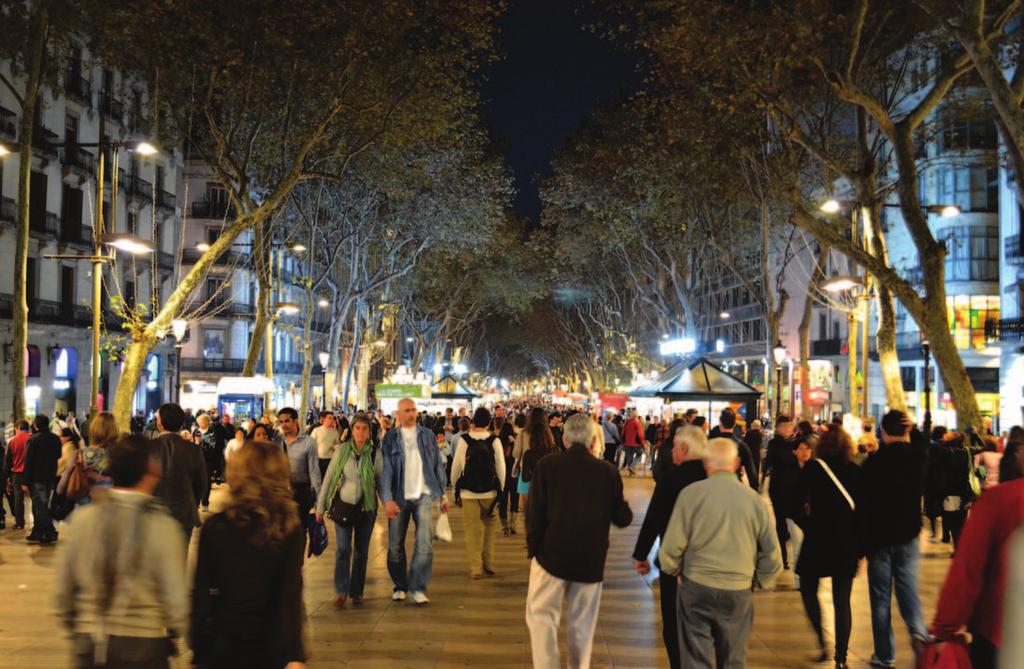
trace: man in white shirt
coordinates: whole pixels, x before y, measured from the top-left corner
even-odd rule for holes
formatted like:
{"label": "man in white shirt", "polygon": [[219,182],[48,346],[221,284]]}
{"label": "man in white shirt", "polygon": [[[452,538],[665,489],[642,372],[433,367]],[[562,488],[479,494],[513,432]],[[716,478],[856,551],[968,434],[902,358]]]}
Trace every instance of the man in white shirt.
{"label": "man in white shirt", "polygon": [[[425,594],[432,572],[432,541],[433,537],[432,508],[433,500],[440,500],[441,513],[447,512],[445,464],[432,431],[416,423],[417,409],[414,401],[407,398],[399,402],[397,414],[398,426],[387,433],[382,442],[383,469],[379,481],[379,494],[389,521],[387,565],[394,584],[393,600],[400,601],[408,597],[416,605],[426,604],[429,600]],[[416,524],[415,545],[411,563],[407,566],[405,540],[410,519]]]}
{"label": "man in white shirt", "polygon": [[335,450],[341,443],[340,435],[337,429],[333,413],[329,411],[322,411],[319,416],[320,424],[311,431],[310,435],[317,443],[317,454],[322,480]]}

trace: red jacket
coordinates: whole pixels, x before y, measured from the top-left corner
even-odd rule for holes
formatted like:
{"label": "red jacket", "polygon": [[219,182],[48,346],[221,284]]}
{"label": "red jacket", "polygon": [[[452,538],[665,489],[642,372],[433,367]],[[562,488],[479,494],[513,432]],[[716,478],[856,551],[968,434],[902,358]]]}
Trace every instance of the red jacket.
{"label": "red jacket", "polygon": [[964,624],[972,632],[982,635],[997,647],[1001,646],[1001,627],[1006,576],[1007,544],[1014,531],[1024,522],[1024,479],[1018,479],[987,489],[973,506],[962,532],[955,556],[942,589],[932,627],[933,634],[941,639],[948,639]]}
{"label": "red jacket", "polygon": [[19,474],[23,473],[24,469],[25,456],[27,448],[27,443],[31,435],[29,431],[19,431],[11,440],[8,445],[10,452],[8,457],[11,463],[11,472]]}
{"label": "red jacket", "polygon": [[623,442],[623,446],[643,446],[643,427],[639,419],[634,417],[626,422],[624,427]]}

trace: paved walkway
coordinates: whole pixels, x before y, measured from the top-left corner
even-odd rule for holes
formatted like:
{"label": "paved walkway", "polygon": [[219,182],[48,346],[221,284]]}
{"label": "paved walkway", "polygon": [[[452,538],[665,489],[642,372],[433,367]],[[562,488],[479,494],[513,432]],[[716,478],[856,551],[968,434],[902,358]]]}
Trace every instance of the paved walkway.
{"label": "paved walkway", "polygon": [[[310,622],[307,629],[312,656],[310,667],[420,668],[475,667],[530,667],[529,636],[523,620],[528,572],[524,535],[498,539],[497,578],[475,581],[467,579],[460,509],[452,513],[455,542],[436,546],[430,605],[422,608],[390,601],[391,585],[385,568],[386,528],[380,517],[372,540],[366,603],[360,608],[332,608],[333,543],[324,556],[306,563],[305,600]],[[593,667],[667,667],[661,644],[657,592],[632,571],[631,553],[653,485],[649,478],[626,479],[626,492],[636,517],[632,526],[623,530],[613,529],[600,617],[595,640]],[[55,548],[26,545],[23,532],[0,531],[0,667],[67,667],[67,641],[52,612],[52,576]],[[789,571],[780,580],[785,589],[756,595],[754,632],[748,656],[748,667],[808,667],[816,646]],[[870,619],[865,575],[863,567],[854,585],[854,625],[851,643],[851,667],[866,667],[871,653]],[[949,547],[926,544],[920,591],[929,621],[948,565]],[[894,605],[900,667],[911,667],[908,642]],[[214,509],[224,490],[215,490]],[[189,666],[183,657],[176,666]]]}

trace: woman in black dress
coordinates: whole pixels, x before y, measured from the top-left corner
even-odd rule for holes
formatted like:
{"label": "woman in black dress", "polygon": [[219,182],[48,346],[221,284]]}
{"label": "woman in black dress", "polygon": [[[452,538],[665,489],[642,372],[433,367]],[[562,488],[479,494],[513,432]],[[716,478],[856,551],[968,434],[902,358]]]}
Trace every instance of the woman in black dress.
{"label": "woman in black dress", "polygon": [[190,638],[194,665],[205,668],[243,667],[257,669],[296,669],[304,666],[306,656],[302,638],[302,568],[305,533],[299,522],[290,487],[289,463],[282,449],[273,443],[249,440],[234,454],[229,472],[230,498],[225,510],[209,518],[201,529],[193,588]]}
{"label": "woman in black dress", "polygon": [[836,669],[845,669],[852,622],[850,600],[852,584],[862,554],[859,528],[855,511],[860,470],[853,462],[854,445],[848,434],[838,427],[833,427],[821,437],[816,446],[816,458],[805,465],[799,475],[795,500],[798,508],[797,521],[804,531],[804,539],[795,571],[800,577],[800,591],[807,615],[818,637],[821,654],[819,661],[827,661],[820,607],[817,596],[819,579],[831,578],[836,633],[835,664]]}

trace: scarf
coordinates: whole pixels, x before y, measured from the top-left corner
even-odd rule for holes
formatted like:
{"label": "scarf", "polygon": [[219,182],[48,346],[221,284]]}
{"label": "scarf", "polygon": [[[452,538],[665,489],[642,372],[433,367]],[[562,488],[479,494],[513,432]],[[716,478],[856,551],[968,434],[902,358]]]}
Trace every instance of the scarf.
{"label": "scarf", "polygon": [[350,457],[354,455],[359,456],[359,474],[363,492],[362,499],[364,510],[369,513],[375,513],[377,504],[376,495],[376,474],[372,454],[372,444],[369,440],[361,449],[356,446],[353,440],[348,440],[342,446],[326,499],[329,506],[337,492],[341,476]]}

